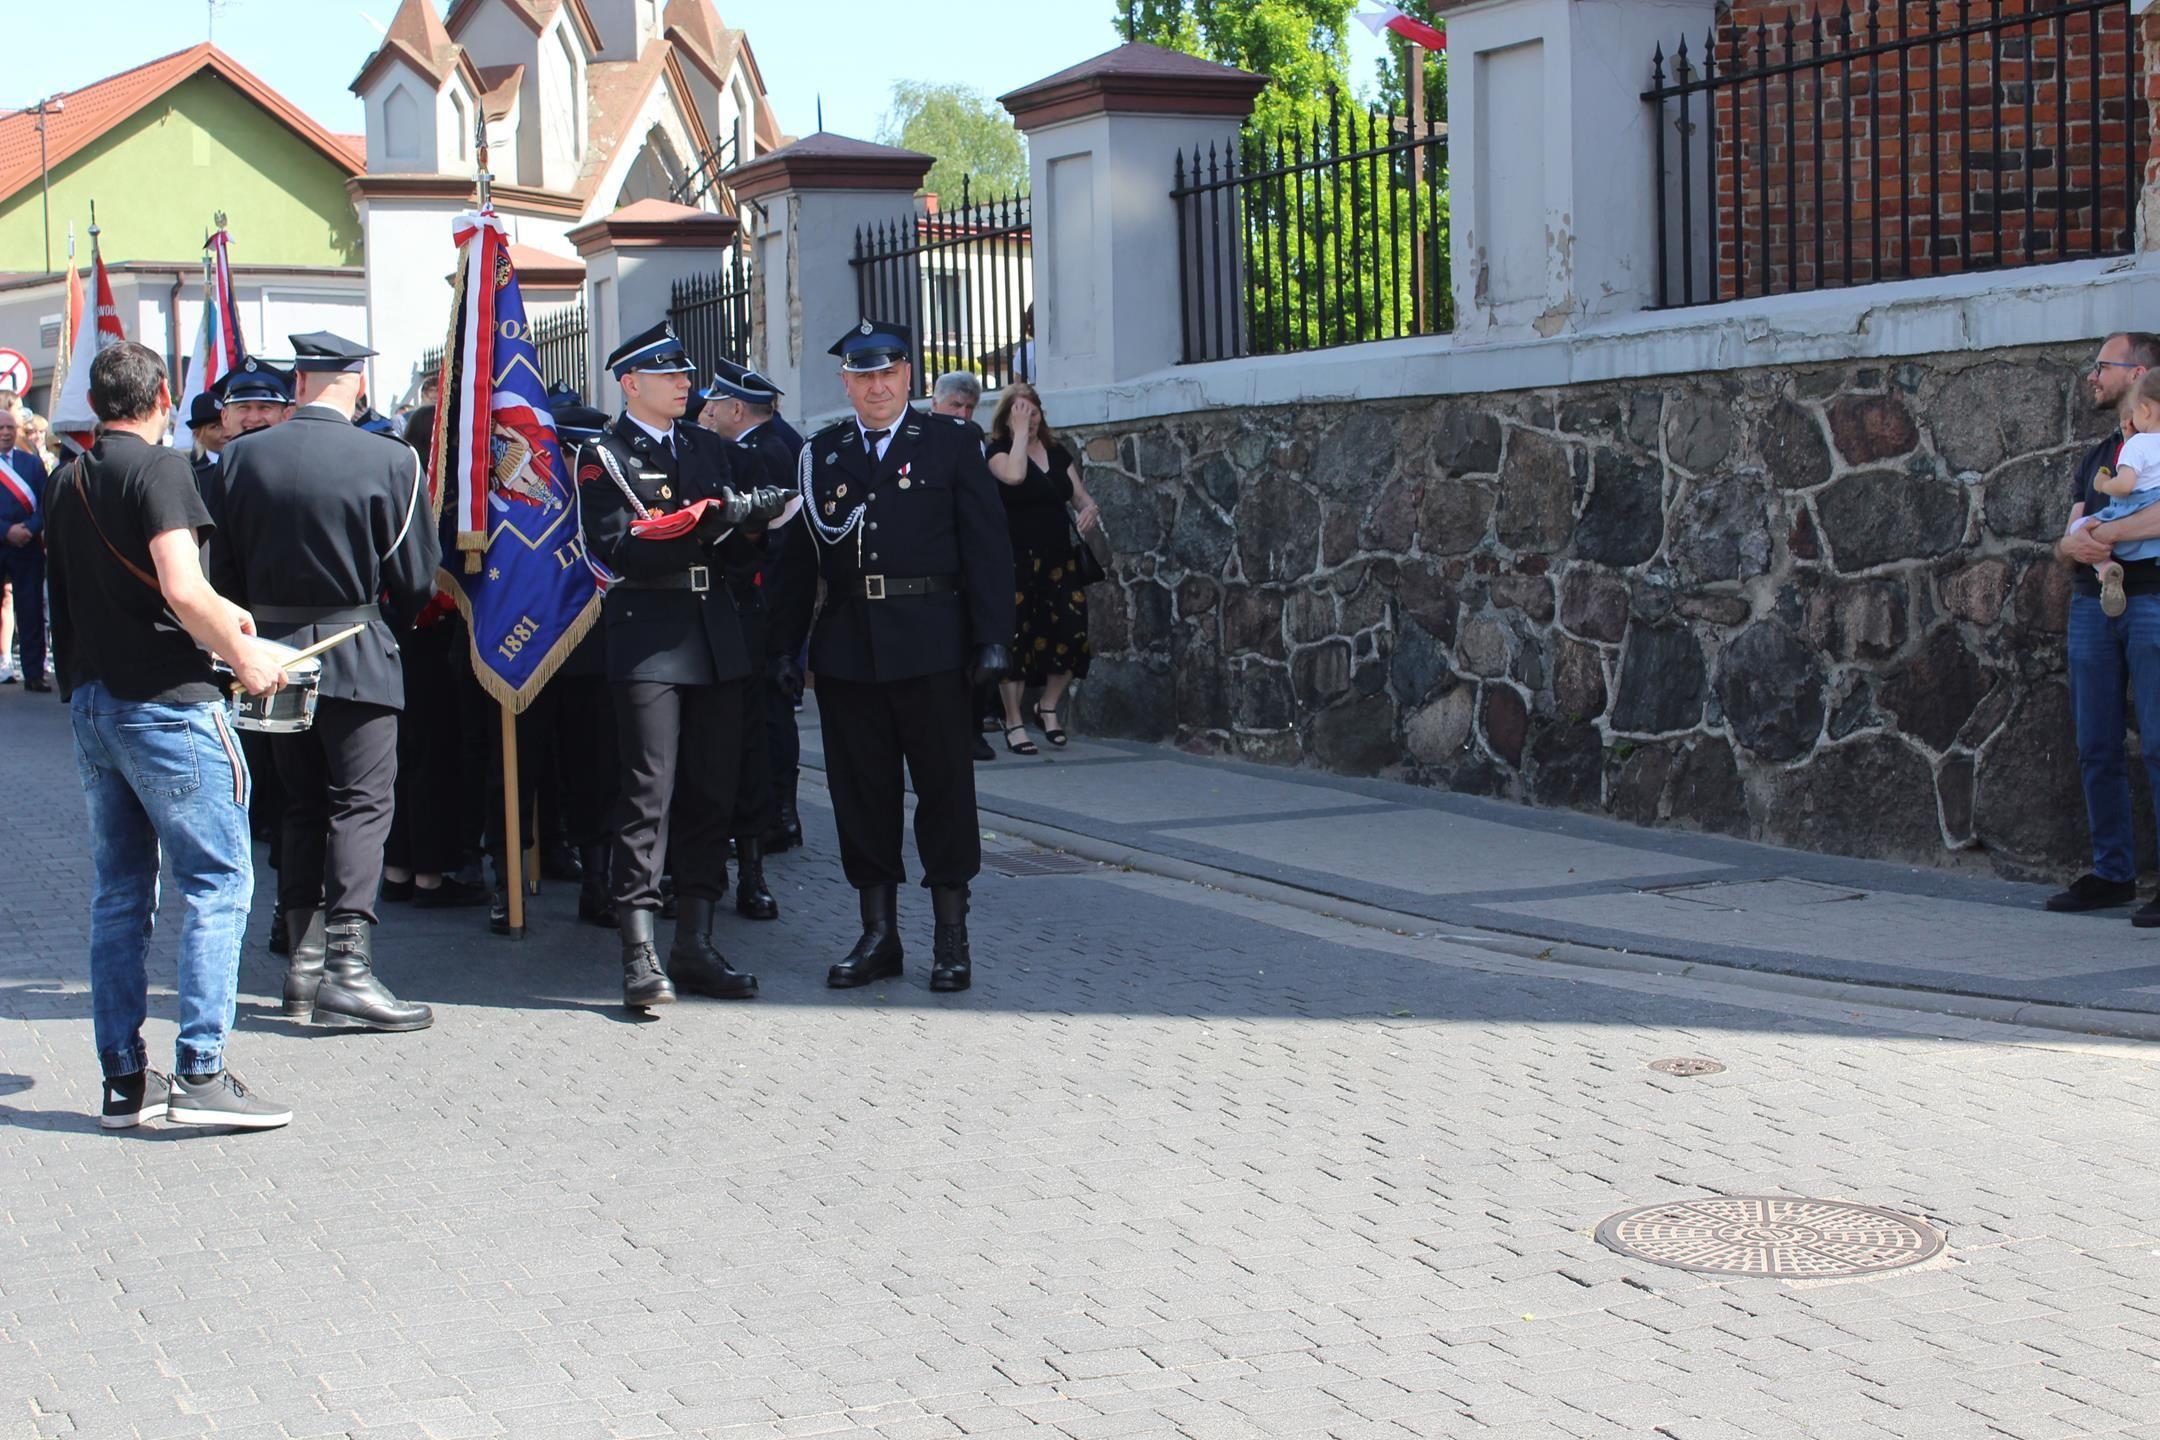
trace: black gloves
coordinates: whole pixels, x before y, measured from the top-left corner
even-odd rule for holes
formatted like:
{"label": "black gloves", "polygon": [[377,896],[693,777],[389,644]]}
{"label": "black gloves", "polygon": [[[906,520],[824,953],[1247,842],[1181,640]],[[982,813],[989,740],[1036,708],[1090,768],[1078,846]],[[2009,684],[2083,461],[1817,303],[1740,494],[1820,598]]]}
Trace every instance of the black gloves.
{"label": "black gloves", "polygon": [[794,495],[794,491],[781,487],[758,487],[748,491],[727,491],[723,507],[728,525],[738,525],[748,522],[762,522],[778,518]]}
{"label": "black gloves", "polygon": [[799,701],[805,688],[803,671],[792,655],[782,654],[772,658],[768,667],[768,676],[774,688],[792,701]]}
{"label": "black gloves", "polygon": [[970,684],[979,685],[990,680],[1001,678],[1010,667],[1010,657],[1008,647],[998,644],[986,644],[978,647],[969,671]]}
{"label": "black gloves", "polygon": [[715,543],[738,523],[728,515],[724,506],[714,505],[706,509],[692,533],[692,539],[705,544]]}

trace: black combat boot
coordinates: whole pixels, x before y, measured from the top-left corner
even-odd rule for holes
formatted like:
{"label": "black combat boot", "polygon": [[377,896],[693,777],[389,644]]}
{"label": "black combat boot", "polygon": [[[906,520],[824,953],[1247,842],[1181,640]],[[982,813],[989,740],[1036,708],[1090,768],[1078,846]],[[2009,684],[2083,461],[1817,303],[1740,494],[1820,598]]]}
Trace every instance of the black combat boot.
{"label": "black combat boot", "polygon": [[776,782],[775,823],[763,838],[763,850],[769,854],[778,854],[800,846],[803,838],[797,806],[799,771],[789,775],[785,780]]}
{"label": "black combat boot", "polygon": [[283,986],[284,1014],[290,1018],[307,1020],[313,1010],[318,989],[323,978],[327,948],[325,915],[318,909],[297,909],[279,913],[291,942],[288,947],[288,964]]}
{"label": "black combat boot", "polygon": [[331,1025],[356,1025],[381,1031],[402,1032],[426,1029],[433,1021],[432,1009],[424,1004],[400,1001],[372,972],[371,925],[358,915],[341,914],[332,918],[327,927],[327,951],[323,977],[315,995],[311,1018],[317,1023]]}
{"label": "black combat boot", "polygon": [[583,922],[604,928],[616,928],[616,917],[610,893],[610,854],[607,845],[581,847],[583,875],[578,904],[578,917]]}
{"label": "black combat boot", "polygon": [[832,988],[853,988],[903,974],[903,949],[897,926],[897,889],[890,885],[863,887],[858,893],[863,932],[852,951],[829,970],[828,985]]}
{"label": "black combat boot", "polygon": [[759,988],[756,976],[736,970],[710,941],[717,905],[711,898],[680,896],[675,934],[668,958],[668,969],[683,991],[715,998],[736,999],[754,998]]}
{"label": "black combat boot", "polygon": [[735,907],[740,915],[751,920],[776,920],[780,912],[775,898],[770,892],[762,869],[763,847],[761,837],[743,836],[736,840],[737,862]]}
{"label": "black combat boot", "polygon": [[290,924],[286,912],[282,908],[273,914],[267,945],[270,955],[289,958],[292,947]]}
{"label": "black combat boot", "polygon": [[674,1002],[676,992],[666,972],[662,969],[655,943],[655,912],[649,909],[625,908],[617,912],[621,936],[625,1008],[634,1011]]}
{"label": "black combat boot", "polygon": [[930,987],[932,991],[954,992],[967,990],[971,984],[971,958],[966,918],[969,910],[967,886],[932,888],[935,923]]}

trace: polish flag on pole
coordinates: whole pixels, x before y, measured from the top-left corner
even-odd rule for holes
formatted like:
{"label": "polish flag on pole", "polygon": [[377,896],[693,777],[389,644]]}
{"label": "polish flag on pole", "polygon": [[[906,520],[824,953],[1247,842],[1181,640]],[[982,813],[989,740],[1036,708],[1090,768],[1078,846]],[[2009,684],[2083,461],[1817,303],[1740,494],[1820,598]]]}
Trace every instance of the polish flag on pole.
{"label": "polish flag on pole", "polygon": [[1442,30],[1409,16],[1397,5],[1381,3],[1375,11],[1359,11],[1356,17],[1376,36],[1384,31],[1393,33],[1427,50],[1446,51],[1446,37]]}
{"label": "polish flag on pole", "polygon": [[79,311],[70,349],[70,366],[57,399],[51,407],[50,426],[74,451],[87,451],[93,445],[97,421],[88,399],[90,361],[108,345],[125,339],[98,243],[99,229],[93,217],[89,230],[92,252],[91,304]]}
{"label": "polish flag on pole", "polygon": [[184,421],[196,396],[209,391],[242,361],[247,353],[233,294],[228,237],[223,213],[216,214],[217,229],[206,239],[204,264],[205,304],[184,394],[176,400],[176,411],[182,419],[175,425],[169,442],[178,447],[189,443]]}

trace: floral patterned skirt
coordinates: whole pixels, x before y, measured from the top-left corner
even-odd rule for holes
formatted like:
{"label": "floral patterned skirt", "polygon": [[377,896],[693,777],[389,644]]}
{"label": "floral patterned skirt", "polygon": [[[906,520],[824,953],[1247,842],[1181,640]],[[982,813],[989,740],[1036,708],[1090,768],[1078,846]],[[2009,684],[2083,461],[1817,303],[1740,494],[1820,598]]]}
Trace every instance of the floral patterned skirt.
{"label": "floral patterned skirt", "polygon": [[1009,677],[1037,687],[1053,673],[1069,673],[1076,678],[1085,676],[1090,662],[1086,592],[1078,583],[1070,555],[1061,550],[1053,555],[1020,551],[1015,554],[1017,631]]}

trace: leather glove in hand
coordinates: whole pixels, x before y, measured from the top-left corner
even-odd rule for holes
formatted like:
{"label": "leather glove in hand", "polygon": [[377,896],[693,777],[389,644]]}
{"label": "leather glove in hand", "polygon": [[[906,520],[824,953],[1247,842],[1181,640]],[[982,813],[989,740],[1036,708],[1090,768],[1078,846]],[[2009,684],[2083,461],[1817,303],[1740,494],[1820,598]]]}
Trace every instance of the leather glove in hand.
{"label": "leather glove in hand", "polygon": [[792,655],[773,656],[768,668],[769,678],[775,689],[792,701],[799,700],[805,688],[803,671]]}
{"label": "leather glove in hand", "polygon": [[977,648],[969,673],[970,683],[979,685],[993,679],[1000,678],[1010,666],[1010,656],[1007,646],[996,644],[985,644]]}
{"label": "leather glove in hand", "polygon": [[691,536],[697,541],[706,544],[714,543],[738,523],[727,505],[713,504],[705,510]]}
{"label": "leather glove in hand", "polygon": [[794,497],[796,492],[788,487],[767,487],[756,488],[745,497],[750,503],[749,517],[755,521],[769,521],[779,518]]}

